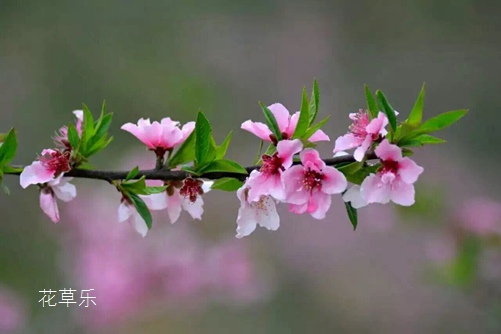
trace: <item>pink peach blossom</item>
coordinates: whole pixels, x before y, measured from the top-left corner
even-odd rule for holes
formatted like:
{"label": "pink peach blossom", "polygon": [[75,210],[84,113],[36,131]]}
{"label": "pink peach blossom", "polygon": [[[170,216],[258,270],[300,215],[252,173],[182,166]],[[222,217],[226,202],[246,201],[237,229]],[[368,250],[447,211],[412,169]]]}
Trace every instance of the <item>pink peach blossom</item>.
{"label": "pink peach blossom", "polygon": [[253,202],[260,201],[262,196],[270,196],[279,201],[285,200],[285,193],[281,178],[282,173],[292,165],[293,160],[293,156],[301,151],[303,146],[300,140],[296,139],[294,140],[283,140],[277,143],[277,152],[271,156],[263,155],[263,164],[258,173],[253,177],[248,179],[246,183],[249,189],[248,194],[248,201]]}
{"label": "pink peach blossom", "polygon": [[2,286],[0,288],[0,333],[7,334],[21,333],[21,329],[23,329],[24,325],[27,321],[24,306],[22,301],[20,297],[15,293],[11,290],[6,287]]}
{"label": "pink peach blossom", "polygon": [[[264,227],[269,230],[274,231],[278,229],[280,223],[280,219],[276,209],[275,201],[271,196],[261,195],[258,201],[250,202],[248,198],[249,188],[247,181],[237,192],[237,196],[241,203],[238,213],[237,222],[236,237],[241,238],[249,235],[255,230],[257,225]],[[255,170],[251,172],[248,180],[252,180],[259,176],[259,172]]]}
{"label": "pink peach blossom", "polygon": [[171,182],[165,192],[142,197],[147,205],[152,210],[160,210],[167,209],[168,215],[172,224],[178,220],[182,211],[183,210],[187,211],[193,219],[201,220],[203,212],[203,203],[202,194],[209,192],[214,181],[200,181],[200,186],[201,193],[197,193],[197,197],[192,190],[188,189],[183,192],[183,183],[177,182]]}
{"label": "pink peach blossom", "polygon": [[[280,103],[276,103],[269,106],[268,107],[275,117],[278,126],[281,132],[283,140],[291,139],[296,128],[300,113],[296,112],[291,116],[288,110]],[[259,122],[255,122],[248,120],[241,124],[242,129],[250,132],[265,141],[272,142],[276,141],[271,131],[266,124]],[[310,142],[328,141],[331,139],[321,130],[317,130],[309,139]]]}
{"label": "pink peach blossom", "polygon": [[385,113],[379,112],[378,117],[369,122],[369,117],[367,111],[359,110],[359,113],[350,113],[349,116],[353,121],[353,123],[350,127],[350,131],[345,135],[338,137],[335,143],[334,153],[355,148],[354,156],[356,161],[362,161],[366,152],[371,146],[373,142],[380,138],[384,137],[387,133],[385,126],[389,123]]}
{"label": "pink peach blossom", "polygon": [[163,119],[159,122],[155,121],[151,124],[150,119],[140,119],[137,124],[129,123],[124,124],[121,129],[131,133],[149,148],[155,151],[163,156],[164,153],[183,143],[195,128],[195,122],[188,122],[181,128],[179,122],[173,121],[168,117]]}
{"label": "pink peach blossom", "polygon": [[[68,139],[68,126],[62,126],[53,138],[56,145],[57,146],[59,147],[71,149],[71,146]],[[84,118],[83,114],[83,110],[74,110],[73,113],[76,116],[77,120],[76,125],[76,129],[78,134],[81,135],[82,130],[82,126]]]}
{"label": "pink peach blossom", "polygon": [[360,193],[364,200],[370,203],[388,203],[390,200],[399,205],[409,206],[415,203],[415,195],[414,184],[424,169],[416,164],[414,161],[407,157],[402,157],[402,151],[397,145],[390,144],[386,138],[375,150],[376,155],[380,158],[383,167],[375,174],[369,175],[362,183],[360,189]]}
{"label": "pink peach blossom", "polygon": [[485,198],[473,198],[463,203],[457,213],[457,216],[462,228],[468,232],[482,236],[501,235],[501,203]]}
{"label": "pink peach blossom", "polygon": [[56,199],[56,197],[61,200],[65,202],[69,202],[75,198],[77,194],[75,186],[69,182],[73,178],[63,178],[62,175],[56,179],[49,181],[46,186],[43,186],[40,191],[40,206],[43,212],[55,223],[59,222],[60,218],[59,215],[59,211]]}
{"label": "pink peach blossom", "polygon": [[333,167],[327,166],[315,149],[306,149],[300,153],[302,165],[293,166],[287,170],[282,175],[282,181],[285,187],[286,201],[289,205],[290,211],[296,213],[301,214],[306,212],[311,214],[315,219],[323,219],[331,204],[331,195],[343,192],[347,186],[347,180],[343,174]]}
{"label": "pink peach blossom", "polygon": [[30,165],[25,167],[20,176],[20,184],[23,188],[27,188],[29,185],[46,183],[57,178],[58,177],[71,169],[69,162],[70,154],[69,152],[62,152],[58,150],[48,149],[44,149],[40,157]]}

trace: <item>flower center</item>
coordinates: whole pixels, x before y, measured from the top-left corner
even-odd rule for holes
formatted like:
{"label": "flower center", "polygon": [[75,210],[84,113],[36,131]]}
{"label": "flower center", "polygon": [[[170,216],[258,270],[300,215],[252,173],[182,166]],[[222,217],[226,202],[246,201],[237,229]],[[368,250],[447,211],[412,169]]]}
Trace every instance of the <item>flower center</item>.
{"label": "flower center", "polygon": [[262,156],[263,164],[260,169],[260,172],[273,175],[280,173],[280,171],[284,171],[284,169],[282,165],[283,163],[282,159],[278,156],[278,153],[276,153],[272,156],[270,156],[265,154]]}
{"label": "flower center", "polygon": [[369,120],[367,112],[362,111],[364,110],[359,110],[359,112],[352,117],[353,123],[349,128],[350,132],[357,137],[365,138],[368,134],[366,128],[369,124]]}
{"label": "flower center", "polygon": [[304,173],[304,177],[302,181],[303,186],[308,190],[311,192],[316,189],[320,189],[322,184],[323,176],[323,174],[319,172],[310,169],[309,167]]}
{"label": "flower center", "polygon": [[398,170],[398,162],[391,160],[384,160],[386,161],[382,161],[383,169],[382,167],[381,174],[381,179],[383,183],[388,184],[393,182],[397,176]]}
{"label": "flower center", "polygon": [[190,201],[193,203],[195,202],[198,196],[198,195],[202,195],[204,193],[202,187],[203,181],[190,178],[186,178],[184,181],[183,185],[180,190],[180,194],[185,197],[189,197]]}
{"label": "flower center", "polygon": [[58,176],[64,172],[68,172],[71,168],[69,162],[70,157],[71,153],[67,151],[63,153],[59,151],[55,150],[55,151],[51,152],[39,157],[39,160],[44,168],[55,172],[54,178]]}

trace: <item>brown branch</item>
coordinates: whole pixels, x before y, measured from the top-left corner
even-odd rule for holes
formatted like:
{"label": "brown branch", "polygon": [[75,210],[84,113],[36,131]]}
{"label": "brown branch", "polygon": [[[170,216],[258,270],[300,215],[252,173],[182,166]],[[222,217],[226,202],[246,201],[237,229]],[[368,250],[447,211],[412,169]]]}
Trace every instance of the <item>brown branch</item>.
{"label": "brown branch", "polygon": [[[96,170],[80,169],[76,168],[64,174],[65,176],[69,177],[104,180],[110,182],[114,180],[121,180],[125,179],[129,171],[110,171]],[[146,179],[167,181],[184,180],[185,178],[194,176],[190,172],[173,170],[166,169],[165,166],[160,169],[140,170],[134,179],[138,179],[144,176]],[[251,166],[245,168],[248,174],[242,174],[227,172],[215,172],[203,174],[196,177],[200,178],[211,179],[213,180],[228,177],[235,178],[243,181],[252,171],[260,168],[262,166],[257,165]],[[344,163],[356,162],[353,155],[348,155],[325,159],[322,160],[329,166],[335,166]],[[377,158],[373,152],[367,153],[367,159],[371,160]],[[6,175],[20,175],[20,172],[14,172],[12,173],[6,173]],[[21,166],[15,166],[15,168],[24,168]],[[292,164],[300,164],[300,162],[295,162]]]}

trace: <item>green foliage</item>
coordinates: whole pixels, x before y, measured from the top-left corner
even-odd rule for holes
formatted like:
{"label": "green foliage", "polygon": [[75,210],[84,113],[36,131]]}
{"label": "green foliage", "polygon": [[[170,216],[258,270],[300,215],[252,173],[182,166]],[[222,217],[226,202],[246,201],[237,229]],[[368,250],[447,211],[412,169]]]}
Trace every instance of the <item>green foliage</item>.
{"label": "green foliage", "polygon": [[137,175],[139,171],[139,167],[137,165],[135,168],[130,171],[126,177],[125,181],[127,181],[131,180]]}
{"label": "green foliage", "polygon": [[367,104],[368,112],[369,110],[369,117],[370,119],[377,118],[377,117],[379,113],[379,109],[372,93],[367,85],[365,85],[365,92]]}
{"label": "green foliage", "polygon": [[10,192],[8,188],[3,184],[3,175],[8,172],[12,172],[16,170],[10,166],[10,164],[14,158],[16,154],[18,145],[17,140],[16,133],[13,127],[6,135],[2,133],[2,138],[3,140],[0,147],[0,184],[5,193],[9,194]]}
{"label": "green foliage", "polygon": [[183,143],[173,155],[169,160],[167,164],[170,168],[175,168],[181,165],[191,162],[195,159],[195,150],[196,134],[196,130],[194,130]]}
{"label": "green foliage", "polygon": [[301,139],[302,139],[303,143],[309,140],[309,139],[313,134],[324,126],[328,121],[330,117],[330,115],[326,117],[319,122],[309,127]]}
{"label": "green foliage", "polygon": [[346,211],[354,230],[356,230],[358,223],[358,214],[356,209],[352,207],[351,202],[345,202],[345,205]]}
{"label": "green foliage", "polygon": [[414,126],[415,127],[421,124],[423,113],[424,104],[425,90],[425,84],[423,83],[421,90],[417,98],[409,116],[407,120],[406,121],[410,126]]}
{"label": "green foliage", "polygon": [[380,108],[386,115],[390,124],[391,128],[390,132],[392,133],[396,130],[397,126],[397,121],[395,111],[391,106],[382,91],[378,90],[376,92],[377,101]]}
{"label": "green foliage", "polygon": [[215,153],[214,151],[211,157],[210,146],[212,135],[212,131],[211,126],[208,120],[203,113],[199,111],[197,118],[195,129],[196,136],[195,147],[195,162],[196,166],[203,165],[211,161],[215,158]]}
{"label": "green foliage", "polygon": [[225,159],[221,159],[212,161],[196,171],[203,174],[207,173],[220,172],[238,173],[241,174],[247,174],[246,169],[236,162],[231,160]]}
{"label": "green foliage", "polygon": [[84,103],[83,108],[83,113],[84,119],[82,125],[82,132],[80,137],[74,125],[70,124],[68,127],[68,139],[73,149],[73,157],[79,162],[85,161],[91,156],[103,150],[110,144],[114,137],[108,137],[108,132],[112,119],[112,113],[106,113],[106,105],[103,101],[100,117],[95,121],[88,107]]}
{"label": "green foliage", "polygon": [[292,138],[294,139],[298,138],[302,138],[306,132],[310,123],[309,105],[307,93],[305,88],[303,88],[302,99],[299,117],[298,122],[293,135]]}
{"label": "green foliage", "polygon": [[241,187],[242,187],[243,183],[239,180],[232,178],[220,178],[222,179],[217,179],[211,187],[211,189],[215,189],[219,190],[232,192],[235,191]]}
{"label": "green foliage", "polygon": [[281,140],[282,139],[282,135],[275,117],[273,114],[266,105],[261,102],[259,102],[262,110],[265,117],[266,123],[268,127],[272,133],[277,139],[277,140]]}
{"label": "green foliage", "polygon": [[319,89],[317,80],[315,78],[313,85],[310,102],[309,107],[309,125],[311,126],[315,120],[319,109],[320,97]]}
{"label": "green foliage", "polygon": [[134,206],[139,214],[143,219],[147,225],[148,229],[151,229],[152,225],[152,216],[147,206],[143,200],[138,196],[136,194],[130,193],[128,195]]}

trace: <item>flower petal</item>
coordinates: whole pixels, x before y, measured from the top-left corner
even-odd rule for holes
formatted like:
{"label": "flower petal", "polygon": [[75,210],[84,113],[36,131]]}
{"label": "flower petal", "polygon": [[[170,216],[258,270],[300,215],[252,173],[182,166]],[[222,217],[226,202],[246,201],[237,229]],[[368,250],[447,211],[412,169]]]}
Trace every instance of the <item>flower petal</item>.
{"label": "flower petal", "polygon": [[74,185],[70,183],[66,180],[62,179],[57,186],[52,187],[53,190],[56,196],[61,200],[65,202],[69,202],[75,198],[77,194],[76,188],[75,185]]}
{"label": "flower petal", "polygon": [[179,191],[177,188],[172,195],[166,197],[167,203],[167,210],[169,218],[172,224],[173,224],[179,219],[182,209],[182,203],[184,199],[184,197],[180,195]]}
{"label": "flower petal", "polygon": [[118,210],[118,221],[121,222],[127,221],[131,215],[131,212],[129,206],[126,202],[122,202],[119,207]]}
{"label": "flower petal", "polygon": [[56,199],[51,191],[49,191],[42,189],[40,193],[40,206],[43,212],[55,223],[59,222],[60,216],[59,218],[59,213]]}
{"label": "flower petal", "polygon": [[278,156],[283,160],[282,164],[285,169],[288,169],[292,165],[293,157],[296,153],[298,153],[302,150],[303,146],[299,138],[294,140],[282,140],[278,142],[277,147]]}
{"label": "flower petal", "polygon": [[241,238],[249,235],[256,229],[257,223],[256,219],[255,212],[250,206],[242,205],[239,209],[238,214],[237,221],[236,237]]}
{"label": "flower petal", "polygon": [[337,138],[335,142],[335,147],[333,153],[336,153],[342,151],[351,149],[360,146],[363,141],[364,140],[350,133],[344,135]]}
{"label": "flower petal", "polygon": [[280,219],[276,209],[276,205],[274,200],[270,197],[265,197],[261,199],[259,205],[255,203],[257,213],[256,216],[257,223],[262,227],[266,228],[266,229],[274,231],[278,229],[280,224]]}
{"label": "flower petal", "polygon": [[410,206],[414,204],[415,200],[415,190],[413,184],[409,184],[402,182],[397,182],[393,187],[391,194],[391,200],[395,203],[404,206]]}
{"label": "flower petal", "polygon": [[320,129],[316,131],[308,140],[313,143],[313,142],[326,141],[330,141],[330,137],[321,130]]}
{"label": "flower petal", "polygon": [[398,173],[400,176],[403,182],[410,184],[416,182],[419,176],[424,170],[424,168],[416,164],[414,161],[407,157],[404,157],[403,159],[399,161],[398,166]]}
{"label": "flower petal", "polygon": [[145,203],[150,210],[162,210],[166,208],[167,208],[167,194],[164,190],[164,192],[144,196],[143,194],[139,196]]}
{"label": "flower petal", "polygon": [[320,220],[325,218],[326,214],[329,209],[330,208],[332,199],[330,195],[320,192],[315,192],[312,197],[310,201],[310,202],[314,202],[316,206],[314,210],[310,210],[310,205],[308,210],[313,218]]}
{"label": "flower petal", "polygon": [[268,105],[268,109],[272,112],[275,117],[278,126],[281,132],[285,132],[288,130],[294,132],[296,128],[292,129],[288,129],[289,125],[290,115],[289,111],[280,103],[276,103],[269,106]]}
{"label": "flower petal", "polygon": [[391,184],[384,184],[380,179],[379,175],[371,174],[362,182],[360,191],[363,199],[369,203],[380,203],[385,204],[389,202],[391,198]]}
{"label": "flower petal", "polygon": [[388,160],[395,161],[400,161],[402,158],[402,153],[401,148],[395,145],[389,143],[388,139],[384,139],[375,150],[376,155],[381,159],[383,160],[390,161]]}
{"label": "flower petal", "polygon": [[202,219],[203,209],[203,203],[204,205],[203,199],[199,196],[198,196],[195,202],[191,202],[189,199],[185,198],[182,203],[182,208],[186,211],[191,215],[193,219],[201,220]]}
{"label": "flower petal", "polygon": [[35,161],[30,165],[25,167],[22,172],[20,176],[20,184],[23,188],[27,188],[29,185],[36,184],[41,184],[46,183],[54,179],[54,171],[47,169],[42,165],[40,161]]}
{"label": "flower petal", "polygon": [[347,180],[343,173],[342,173],[333,167],[328,166],[323,169],[323,175],[321,191],[327,194],[337,194],[343,192],[347,187]]}
{"label": "flower petal", "polygon": [[343,196],[343,200],[346,202],[350,202],[352,207],[356,209],[369,205],[367,201],[362,198],[360,191],[360,186],[358,185],[353,185]]}
{"label": "flower petal", "polygon": [[270,135],[272,134],[268,127],[264,124],[260,122],[253,122],[250,120],[248,120],[241,124],[241,129],[245,130],[255,135],[261,139],[265,141],[271,142]]}

